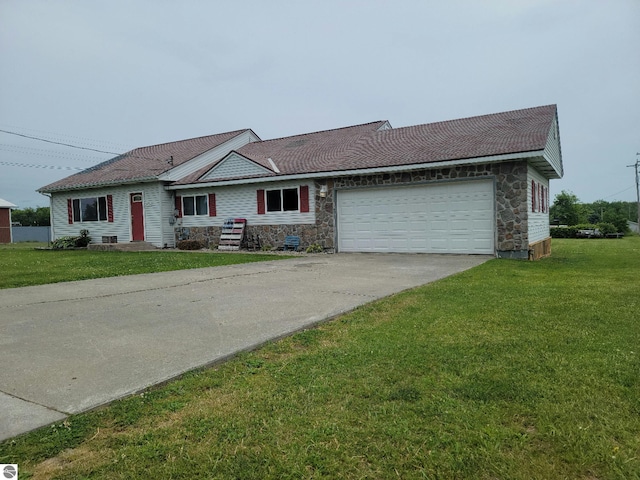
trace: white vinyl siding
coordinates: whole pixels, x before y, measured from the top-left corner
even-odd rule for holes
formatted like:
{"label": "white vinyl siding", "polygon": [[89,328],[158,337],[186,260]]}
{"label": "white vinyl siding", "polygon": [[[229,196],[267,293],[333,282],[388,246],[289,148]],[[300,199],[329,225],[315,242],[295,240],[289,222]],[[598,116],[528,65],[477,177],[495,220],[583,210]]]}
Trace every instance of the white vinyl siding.
{"label": "white vinyl siding", "polygon": [[563,175],[563,171],[559,133],[557,121],[554,121],[549,132],[546,146],[544,152],[544,157],[558,175],[560,179]]}
{"label": "white vinyl siding", "polygon": [[[528,189],[527,193],[528,201],[528,226],[529,244],[533,244],[550,236],[549,218],[550,196],[548,188],[550,181],[529,165],[527,179]],[[547,193],[545,200],[545,211],[543,212],[539,205],[535,212],[533,212],[532,196],[532,181],[544,187]]]}
{"label": "white vinyl siding", "polygon": [[[162,184],[154,182],[105,188],[101,188],[54,193],[51,197],[51,201],[53,224],[52,230],[54,239],[64,236],[78,236],[81,229],[88,229],[93,243],[101,243],[103,236],[117,236],[119,244],[132,241],[130,199],[130,193],[143,193],[145,241],[158,247],[173,246],[173,229],[169,224],[169,217],[173,210],[172,195],[164,189]],[[113,202],[113,222],[80,222],[68,223],[67,199],[107,196],[112,194]]]}
{"label": "white vinyl siding", "polygon": [[344,252],[403,252],[494,254],[494,231],[495,205],[493,182],[486,180],[479,181],[447,182],[420,185],[342,190],[337,191],[337,222],[338,250]]}
{"label": "white vinyl siding", "polygon": [[235,153],[231,153],[228,157],[223,160],[209,172],[203,176],[203,180],[212,179],[218,180],[220,179],[235,178],[259,175],[265,175],[265,173],[274,173],[269,170]]}
{"label": "white vinyl siding", "polygon": [[[180,218],[182,227],[211,226],[221,226],[227,218],[245,218],[248,225],[275,225],[298,224],[315,224],[315,193],[313,184],[305,182],[272,182],[260,184],[229,186],[211,189],[191,189],[183,191],[177,190],[175,195],[203,195],[214,192],[216,196],[216,217],[193,216]],[[264,214],[257,214],[257,191],[278,188],[285,189],[298,187],[302,185],[309,185],[309,212],[302,213],[298,211],[268,212]]]}

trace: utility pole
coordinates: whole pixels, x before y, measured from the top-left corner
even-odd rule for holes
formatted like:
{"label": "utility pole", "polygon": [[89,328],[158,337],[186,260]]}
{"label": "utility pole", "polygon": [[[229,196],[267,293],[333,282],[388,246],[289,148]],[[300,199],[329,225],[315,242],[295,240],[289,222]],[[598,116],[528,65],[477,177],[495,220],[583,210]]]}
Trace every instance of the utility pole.
{"label": "utility pole", "polygon": [[[640,161],[638,158],[634,164],[626,166],[635,168],[635,180],[636,184],[637,202],[637,219],[639,229],[640,227],[640,182],[639,169]],[[636,157],[640,155],[640,153],[636,153]]]}

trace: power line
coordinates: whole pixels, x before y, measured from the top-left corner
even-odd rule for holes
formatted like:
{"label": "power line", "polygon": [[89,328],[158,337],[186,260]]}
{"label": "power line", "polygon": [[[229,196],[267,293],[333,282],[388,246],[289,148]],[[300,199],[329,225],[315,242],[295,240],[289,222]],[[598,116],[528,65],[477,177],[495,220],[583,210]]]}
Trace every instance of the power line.
{"label": "power line", "polygon": [[634,185],[623,190],[608,196],[607,196],[602,199],[605,199],[610,198],[625,192],[634,188]]}
{"label": "power line", "polygon": [[114,155],[122,155],[119,153],[113,152],[85,147],[75,145],[67,143],[54,141],[29,135],[13,132],[6,130],[0,129],[0,132],[8,134],[36,140],[49,143],[54,144],[80,149],[102,153]]}
{"label": "power line", "polygon": [[0,132],[40,141],[63,146],[85,150],[112,155],[119,157],[126,156],[132,158],[166,162],[171,164],[169,159],[162,159],[151,157],[147,157],[139,155],[133,155],[125,153],[119,153],[85,147],[75,145],[67,143],[54,141],[34,136],[23,134],[2,129],[0,129]]}
{"label": "power line", "polygon": [[21,167],[32,168],[52,169],[61,170],[73,170],[80,171],[85,170],[85,168],[73,167],[54,165],[29,164],[15,162],[10,162],[0,161],[0,165]]}
{"label": "power line", "polygon": [[0,144],[0,150],[18,153],[26,155],[35,155],[51,157],[65,158],[76,161],[97,162],[104,161],[104,157],[88,157],[88,155],[68,153],[60,150],[53,150],[41,149],[18,145]]}
{"label": "power line", "polygon": [[62,134],[53,132],[9,125],[0,125],[0,127],[12,131],[19,131],[37,132],[39,138],[43,137],[52,140],[57,140],[62,141],[66,138],[81,141],[76,143],[84,143],[90,146],[106,146],[109,148],[114,147],[123,150],[130,150],[131,147],[111,142],[87,138],[78,136]]}

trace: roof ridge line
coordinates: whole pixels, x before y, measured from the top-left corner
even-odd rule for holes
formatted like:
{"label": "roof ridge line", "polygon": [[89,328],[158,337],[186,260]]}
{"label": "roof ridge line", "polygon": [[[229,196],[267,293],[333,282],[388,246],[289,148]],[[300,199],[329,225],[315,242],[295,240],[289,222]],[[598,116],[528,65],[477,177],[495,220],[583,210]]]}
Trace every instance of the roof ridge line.
{"label": "roof ridge line", "polygon": [[225,132],[218,133],[209,135],[204,135],[196,137],[155,144],[138,147],[118,155],[125,155],[137,150],[152,147],[158,147],[175,143],[179,143],[206,138],[214,136],[225,135],[235,133],[239,134],[239,133],[253,130],[249,128],[244,128],[246,129],[241,129]]}
{"label": "roof ridge line", "polygon": [[433,125],[449,123],[454,122],[464,121],[472,119],[478,119],[500,115],[512,113],[551,107],[557,108],[557,104],[549,104],[535,107],[530,107],[519,109],[510,110],[480,115],[474,115],[466,117],[452,119],[440,121],[409,125],[402,127],[396,127],[390,130],[384,130],[380,132],[375,133],[379,133],[401,129],[418,127],[428,125]]}
{"label": "roof ridge line", "polygon": [[379,121],[365,122],[367,123],[358,124],[330,129],[320,130],[312,132],[308,132],[299,134],[290,135],[262,140],[259,141],[263,143],[272,141],[281,140],[288,138],[295,137],[299,137],[334,131],[343,130],[356,127],[361,127],[367,125],[372,125],[378,123],[384,123],[389,121],[387,120],[377,120]]}

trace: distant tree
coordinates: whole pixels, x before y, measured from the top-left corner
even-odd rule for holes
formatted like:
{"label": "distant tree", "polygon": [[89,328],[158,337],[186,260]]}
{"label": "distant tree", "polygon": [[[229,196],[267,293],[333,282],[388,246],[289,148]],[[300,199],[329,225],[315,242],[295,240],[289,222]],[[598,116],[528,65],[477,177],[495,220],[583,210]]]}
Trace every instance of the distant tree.
{"label": "distant tree", "polygon": [[590,204],[585,204],[584,206],[587,212],[588,223],[596,224],[602,222],[610,223],[616,226],[618,232],[624,232],[628,231],[628,220],[633,220],[637,214],[637,203],[633,202],[625,202],[619,201],[613,202],[609,202],[602,200],[598,200]]}
{"label": "distant tree", "polygon": [[11,214],[12,222],[17,222],[24,226],[50,226],[50,207],[37,207],[36,209],[28,207],[24,209],[19,209],[13,210]]}
{"label": "distant tree", "polygon": [[587,222],[587,212],[583,205],[580,204],[578,197],[574,194],[563,190],[563,191],[555,196],[553,205],[550,208],[550,218],[553,223],[572,226]]}

